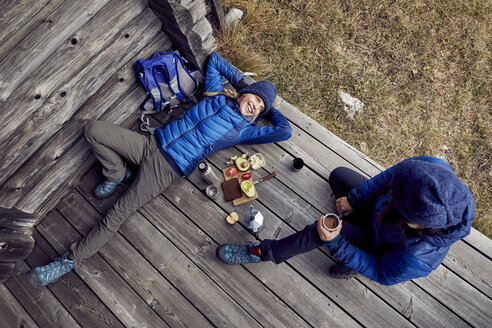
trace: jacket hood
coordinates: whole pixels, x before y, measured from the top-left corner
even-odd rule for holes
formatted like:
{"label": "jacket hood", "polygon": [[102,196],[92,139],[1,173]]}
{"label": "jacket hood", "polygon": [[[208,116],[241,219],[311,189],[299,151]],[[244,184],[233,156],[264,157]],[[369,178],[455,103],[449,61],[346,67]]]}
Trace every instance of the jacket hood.
{"label": "jacket hood", "polygon": [[475,215],[474,208],[474,202],[473,198],[469,198],[469,205],[466,210],[462,218],[461,222],[453,226],[443,229],[438,230],[422,237],[428,243],[438,247],[444,247],[449,246],[455,242],[467,236],[470,232],[472,227],[472,223]]}
{"label": "jacket hood", "polygon": [[430,228],[444,229],[463,224],[463,218],[473,203],[473,198],[469,190],[464,183],[460,181],[448,164],[444,162],[432,162],[415,159],[411,159],[402,162],[395,167],[392,183],[392,196],[396,207],[403,216],[409,221]]}

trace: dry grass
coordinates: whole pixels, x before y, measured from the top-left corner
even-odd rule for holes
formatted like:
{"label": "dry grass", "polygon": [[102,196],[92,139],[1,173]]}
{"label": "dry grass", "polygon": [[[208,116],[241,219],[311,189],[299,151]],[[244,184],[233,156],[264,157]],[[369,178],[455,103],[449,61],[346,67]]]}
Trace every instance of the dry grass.
{"label": "dry grass", "polygon": [[[221,36],[221,51],[243,70],[261,72],[261,78],[267,78],[276,85],[281,96],[333,132],[386,167],[406,158],[421,155],[437,156],[446,159],[471,190],[477,203],[474,227],[492,237],[492,197],[491,76],[491,41],[492,4],[490,0],[418,0],[414,1],[400,0],[387,1],[363,0],[279,0],[275,1],[243,0],[223,0],[225,9],[235,7],[245,10],[247,14],[243,24]],[[365,110],[350,120],[337,104],[337,91],[341,89],[362,100],[366,105]]]}

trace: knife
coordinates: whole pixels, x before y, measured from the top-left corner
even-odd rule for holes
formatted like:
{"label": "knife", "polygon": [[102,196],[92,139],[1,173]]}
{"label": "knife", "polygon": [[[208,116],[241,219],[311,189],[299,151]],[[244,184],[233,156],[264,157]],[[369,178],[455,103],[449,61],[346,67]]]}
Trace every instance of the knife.
{"label": "knife", "polygon": [[252,184],[257,184],[261,182],[265,181],[276,176],[277,175],[276,171],[273,171],[272,173],[268,175],[252,181],[254,183]]}

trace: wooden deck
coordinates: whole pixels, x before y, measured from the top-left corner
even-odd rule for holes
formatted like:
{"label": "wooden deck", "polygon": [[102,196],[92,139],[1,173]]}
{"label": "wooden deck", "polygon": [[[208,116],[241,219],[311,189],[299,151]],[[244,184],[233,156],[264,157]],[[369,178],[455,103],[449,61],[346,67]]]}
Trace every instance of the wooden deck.
{"label": "wooden deck", "polygon": [[[265,227],[259,238],[281,238],[301,229],[324,213],[334,210],[334,200],[327,179],[334,167],[347,166],[371,177],[384,169],[282,100],[278,106],[292,124],[294,131],[292,139],[276,144],[240,146],[219,152],[208,159],[218,174],[230,156],[259,151],[266,156],[267,165],[253,174],[258,177],[277,170],[278,176],[257,186],[260,199],[234,208],[219,196],[211,201],[203,193],[205,184],[196,172],[150,202],[129,218],[110,243],[78,269],[46,288],[31,288],[22,274],[33,267],[47,263],[67,250],[71,243],[87,233],[102,217],[119,195],[103,200],[94,199],[92,190],[100,181],[97,165],[81,135],[81,127],[86,120],[97,118],[133,128],[146,93],[137,83],[132,65],[136,60],[170,48],[170,42],[160,30],[160,24],[143,1],[112,0],[9,2],[0,0],[0,98],[0,155],[0,205],[48,215],[35,230],[36,245],[33,253],[16,267],[16,275],[0,286],[1,327],[366,327],[492,327],[492,242],[475,230],[464,240],[454,244],[442,265],[429,276],[392,287],[384,287],[362,277],[347,281],[330,279],[326,273],[333,262],[324,247],[277,265],[270,263],[230,266],[220,263],[215,256],[215,246],[225,243],[244,243],[254,238],[245,228],[249,204],[253,205],[265,215]],[[303,157],[307,166],[295,174],[290,168],[293,157]],[[241,216],[240,223],[232,226],[223,219],[233,209]],[[178,108],[171,117],[160,115],[155,118],[161,125],[184,111]]]}

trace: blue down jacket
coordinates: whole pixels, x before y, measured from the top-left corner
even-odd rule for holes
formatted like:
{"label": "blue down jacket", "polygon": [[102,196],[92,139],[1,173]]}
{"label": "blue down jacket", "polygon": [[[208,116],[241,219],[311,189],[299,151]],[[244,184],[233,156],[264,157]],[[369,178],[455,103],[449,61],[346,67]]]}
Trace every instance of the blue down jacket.
{"label": "blue down jacket", "polygon": [[[292,130],[286,118],[277,110],[272,108],[265,116],[274,126],[256,126],[256,121],[250,123],[250,118],[240,114],[238,102],[223,95],[219,95],[205,98],[186,112],[181,118],[155,130],[155,134],[158,140],[161,152],[179,175],[188,176],[193,171],[200,161],[217,151],[239,144],[253,144],[275,142],[287,139],[292,135]],[[205,91],[212,92],[220,92],[223,88],[222,76],[224,77],[236,88],[247,85],[237,70],[219,54],[214,52],[209,56],[205,80]]]}
{"label": "blue down jacket", "polygon": [[[341,244],[333,254],[340,262],[352,268],[368,278],[384,285],[391,285],[417,278],[426,276],[440,265],[447,253],[451,245],[469,234],[474,216],[474,199],[469,193],[469,204],[462,216],[461,223],[439,231],[423,236],[414,233],[403,236],[401,231],[396,231],[392,225],[383,223],[377,223],[379,214],[390,198],[390,187],[394,169],[401,162],[384,171],[350,191],[347,197],[348,201],[355,210],[368,203],[375,203],[372,219],[372,226],[374,230],[375,246],[384,250],[378,255],[370,254],[354,246],[348,240],[343,240]],[[452,171],[451,167],[445,161],[431,157],[424,156],[413,159],[432,162],[441,164]]]}

